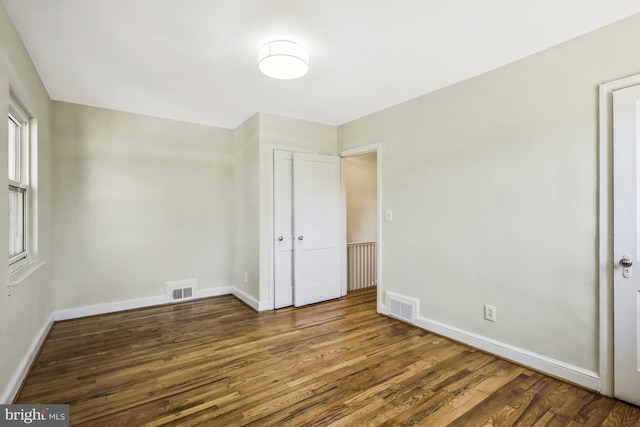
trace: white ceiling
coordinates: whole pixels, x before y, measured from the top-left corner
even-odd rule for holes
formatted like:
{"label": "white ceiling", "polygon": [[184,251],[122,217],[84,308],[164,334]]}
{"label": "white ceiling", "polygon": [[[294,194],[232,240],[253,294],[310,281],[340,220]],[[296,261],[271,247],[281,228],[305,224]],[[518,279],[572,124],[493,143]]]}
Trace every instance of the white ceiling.
{"label": "white ceiling", "polygon": [[[313,0],[2,0],[13,20],[52,99],[233,129],[258,110],[334,125],[338,125],[504,65],[640,11],[639,0]],[[273,39],[290,39],[308,48],[311,71],[301,79],[285,81],[271,79],[261,74],[257,66],[258,47]]]}

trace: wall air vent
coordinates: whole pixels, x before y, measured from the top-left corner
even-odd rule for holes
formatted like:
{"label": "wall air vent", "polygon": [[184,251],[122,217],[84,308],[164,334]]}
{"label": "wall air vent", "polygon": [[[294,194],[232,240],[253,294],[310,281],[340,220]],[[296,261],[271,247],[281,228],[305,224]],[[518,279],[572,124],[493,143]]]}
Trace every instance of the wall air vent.
{"label": "wall air vent", "polygon": [[414,324],[416,315],[418,311],[419,302],[417,299],[408,297],[390,292],[386,292],[387,301],[388,315],[399,319],[409,323]]}
{"label": "wall air vent", "polygon": [[176,302],[194,299],[197,286],[197,279],[190,279],[188,280],[169,282],[166,283],[167,292],[171,302]]}
{"label": "wall air vent", "polygon": [[193,297],[193,288],[191,287],[184,287],[186,288],[182,288],[172,289],[171,300],[172,302],[180,300],[188,299],[192,299]]}

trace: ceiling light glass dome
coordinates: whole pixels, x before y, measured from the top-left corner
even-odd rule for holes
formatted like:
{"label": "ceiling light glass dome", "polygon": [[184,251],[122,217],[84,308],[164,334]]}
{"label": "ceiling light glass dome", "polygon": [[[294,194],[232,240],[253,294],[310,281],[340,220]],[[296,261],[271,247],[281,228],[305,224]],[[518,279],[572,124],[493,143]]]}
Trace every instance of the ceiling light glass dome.
{"label": "ceiling light glass dome", "polygon": [[286,40],[279,40],[270,42],[261,47],[259,51],[259,67],[262,73],[270,77],[278,79],[294,79],[304,76],[308,71],[309,58],[305,49],[297,43]]}

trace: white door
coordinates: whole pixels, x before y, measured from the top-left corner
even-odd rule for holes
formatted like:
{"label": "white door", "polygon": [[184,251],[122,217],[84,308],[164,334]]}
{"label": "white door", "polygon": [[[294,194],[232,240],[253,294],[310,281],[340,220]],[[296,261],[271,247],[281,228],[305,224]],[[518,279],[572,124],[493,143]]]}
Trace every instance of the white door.
{"label": "white door", "polygon": [[286,151],[274,150],[274,157],[274,284],[274,305],[276,309],[293,305],[293,153]]}
{"label": "white door", "polygon": [[639,176],[640,150],[640,85],[613,92],[614,168],[614,290],[614,391],[616,398],[640,405],[640,242]]}
{"label": "white door", "polygon": [[342,293],[340,266],[341,257],[340,232],[341,204],[340,159],[334,156],[294,153],[293,173],[294,201],[294,305],[299,306],[340,297]]}

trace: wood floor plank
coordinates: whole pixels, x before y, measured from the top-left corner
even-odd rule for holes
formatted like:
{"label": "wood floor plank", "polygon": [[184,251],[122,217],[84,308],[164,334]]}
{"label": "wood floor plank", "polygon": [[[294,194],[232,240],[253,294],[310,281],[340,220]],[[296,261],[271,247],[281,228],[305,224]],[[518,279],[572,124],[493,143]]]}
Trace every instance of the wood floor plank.
{"label": "wood floor plank", "polygon": [[596,394],[376,313],[376,289],[354,292],[343,298],[309,306],[256,313],[231,295],[58,322],[53,325],[15,403],[70,403],[71,425],[78,426],[377,426],[381,425],[472,426],[488,425],[497,426],[640,426],[640,408]]}
{"label": "wood floor plank", "polygon": [[640,410],[618,401],[603,423],[603,427],[607,427],[636,426],[640,425],[639,418],[640,420]]}
{"label": "wood floor plank", "polygon": [[615,405],[616,401],[613,399],[598,395],[592,394],[585,399],[585,405],[579,410],[574,419],[569,425],[575,427],[579,426],[594,427],[603,425],[604,421]]}

